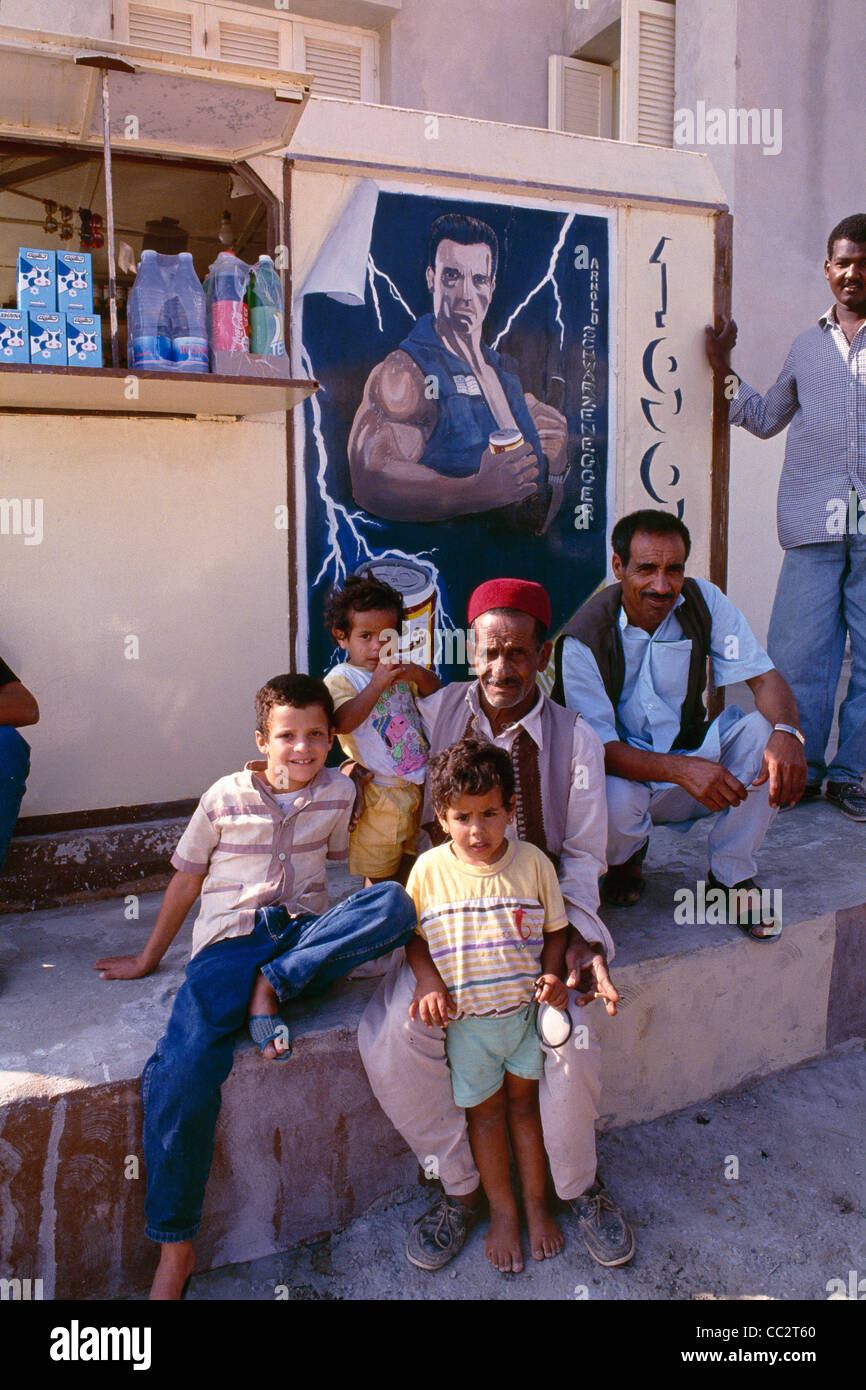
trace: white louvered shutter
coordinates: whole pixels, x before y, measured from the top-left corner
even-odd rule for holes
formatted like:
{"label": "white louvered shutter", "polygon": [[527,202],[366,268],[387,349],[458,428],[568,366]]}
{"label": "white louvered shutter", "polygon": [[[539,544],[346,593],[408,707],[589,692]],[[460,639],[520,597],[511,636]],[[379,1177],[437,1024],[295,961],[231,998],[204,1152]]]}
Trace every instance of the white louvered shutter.
{"label": "white louvered shutter", "polygon": [[314,90],[317,95],[330,95],[350,99],[360,100],[362,89],[360,48],[352,45],[306,38],[304,48],[304,70],[317,77]]}
{"label": "white louvered shutter", "polygon": [[308,72],[315,76],[314,94],[371,102],[379,101],[378,58],[378,37],[375,33],[338,26],[317,25],[296,19],[282,18],[248,6],[204,0],[116,0],[119,40],[161,51],[289,71]]}
{"label": "white louvered shutter", "polygon": [[272,67],[281,67],[280,30],[276,25],[269,26],[232,22],[221,17],[221,11],[215,10],[213,16],[217,18],[218,54],[222,60]]}
{"label": "white louvered shutter", "polygon": [[675,97],[675,6],[660,0],[622,0],[622,48],[621,99],[622,103],[621,138],[632,142],[672,146]]}
{"label": "white louvered shutter", "polygon": [[121,35],[132,44],[154,50],[189,55],[200,55],[203,44],[203,29],[199,6],[190,4],[184,5],[165,0],[160,5],[138,4],[131,0],[126,9],[126,33]]}
{"label": "white louvered shutter", "polygon": [[612,132],[612,70],[604,65],[552,54],[548,63],[548,124],[550,129],[591,136],[610,137]]}
{"label": "white louvered shutter", "polygon": [[377,39],[374,35],[352,34],[296,23],[294,63],[296,70],[307,72],[314,76],[313,95],[374,102],[379,100]]}

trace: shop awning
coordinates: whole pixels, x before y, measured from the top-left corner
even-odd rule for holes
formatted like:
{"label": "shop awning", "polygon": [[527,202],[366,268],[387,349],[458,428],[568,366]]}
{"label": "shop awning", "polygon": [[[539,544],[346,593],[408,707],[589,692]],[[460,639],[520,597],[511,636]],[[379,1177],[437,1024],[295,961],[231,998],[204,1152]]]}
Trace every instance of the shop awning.
{"label": "shop awning", "polygon": [[286,147],[305,107],[313,79],[307,74],[173,54],[88,37],[47,34],[0,26],[0,136],[56,141],[101,147],[103,138],[99,69],[75,62],[87,54],[121,61],[135,71],[110,71],[111,139],[113,149],[183,155],[232,162]]}

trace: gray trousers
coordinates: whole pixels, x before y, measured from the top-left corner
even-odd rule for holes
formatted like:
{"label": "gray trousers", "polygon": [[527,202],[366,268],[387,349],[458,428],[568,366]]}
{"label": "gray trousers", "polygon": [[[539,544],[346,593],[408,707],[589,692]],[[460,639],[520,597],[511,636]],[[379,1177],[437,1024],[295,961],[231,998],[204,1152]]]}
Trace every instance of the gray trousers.
{"label": "gray trousers", "polygon": [[[687,830],[697,818],[716,817],[708,838],[709,866],[718,881],[730,886],[754,876],[757,868],[755,855],[778,811],[769,806],[769,781],[754,789],[751,784],[761,769],[764,750],[773,728],[758,711],[743,716],[721,732],[721,764],[749,788],[747,800],[722,812],[710,811],[678,785],[638,782],[610,776],[605,779],[608,810],[608,864],[622,865],[648,838],[653,824],[673,823],[677,829]],[[706,756],[702,748],[682,756]]]}

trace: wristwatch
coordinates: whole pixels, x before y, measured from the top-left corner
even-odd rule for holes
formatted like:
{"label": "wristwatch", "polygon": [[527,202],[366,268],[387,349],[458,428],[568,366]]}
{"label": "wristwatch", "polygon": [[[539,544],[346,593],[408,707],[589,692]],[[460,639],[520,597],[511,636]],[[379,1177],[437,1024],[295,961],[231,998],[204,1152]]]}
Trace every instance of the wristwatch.
{"label": "wristwatch", "polygon": [[802,732],[798,729],[792,726],[782,723],[778,723],[773,726],[774,731],[781,731],[792,735],[797,738],[801,745],[805,746],[805,738]]}

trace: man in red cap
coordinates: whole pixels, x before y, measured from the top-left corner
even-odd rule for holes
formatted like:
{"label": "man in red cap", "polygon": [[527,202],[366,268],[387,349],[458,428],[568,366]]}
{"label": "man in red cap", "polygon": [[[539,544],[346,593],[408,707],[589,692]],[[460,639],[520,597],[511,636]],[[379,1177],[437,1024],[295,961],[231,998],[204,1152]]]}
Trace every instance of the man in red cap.
{"label": "man in red cap", "polygon": [[[603,747],[583,718],[547,699],[535,681],[551,655],[549,598],[541,585],[523,579],[497,579],[478,586],[469,599],[468,614],[474,645],[475,681],[451,683],[423,701],[423,720],[432,755],[471,734],[508,751],[515,770],[517,797],[516,826],[508,831],[544,850],[555,863],[570,925],[566,960],[574,1034],[567,1048],[545,1047],[545,1075],[539,1090],[542,1125],[554,1185],[559,1196],[571,1205],[591,1256],[607,1268],[627,1263],[635,1252],[633,1232],[597,1175],[594,1126],[600,1089],[600,1049],[586,1004],[599,997],[612,1016],[619,998],[607,971],[614,944],[597,914],[599,875],[604,871],[607,822]],[[411,1231],[406,1253],[413,1265],[432,1270],[444,1266],[462,1246],[480,1211],[480,1182],[468,1139],[464,1112],[454,1105],[441,1030],[408,1018],[415,980],[409,966],[398,958],[368,1004],[359,1026],[358,1043],[373,1091],[429,1176],[440,1178],[443,1194]],[[427,797],[421,823],[433,838],[435,819]]]}

